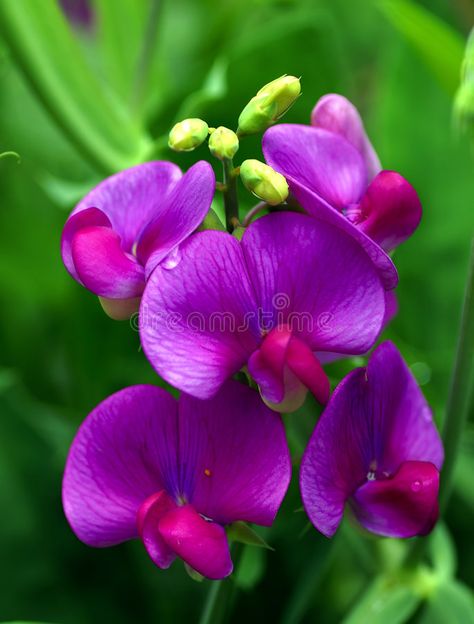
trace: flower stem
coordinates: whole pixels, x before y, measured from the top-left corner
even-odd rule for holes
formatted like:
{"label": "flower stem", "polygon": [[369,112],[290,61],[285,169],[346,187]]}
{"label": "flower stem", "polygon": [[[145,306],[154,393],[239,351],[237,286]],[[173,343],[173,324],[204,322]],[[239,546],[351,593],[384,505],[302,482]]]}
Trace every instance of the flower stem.
{"label": "flower stem", "polygon": [[466,423],[472,402],[474,382],[474,238],[471,243],[471,251],[463,307],[460,331],[458,338],[456,354],[443,426],[443,436],[445,451],[445,460],[441,475],[440,494],[440,506],[441,512],[445,508],[451,492],[454,468],[459,449],[462,433]]}
{"label": "flower stem", "polygon": [[211,583],[199,624],[221,624],[225,622],[229,616],[236,597],[237,585],[234,576],[239,565],[243,549],[242,544],[238,543],[234,543],[232,550],[232,556],[234,563],[234,572],[232,576],[218,581],[211,581]]}
{"label": "flower stem", "polygon": [[223,162],[223,170],[225,189],[223,192],[226,225],[227,231],[231,233],[239,225],[238,208],[237,183],[237,178],[234,172],[233,163],[231,159],[225,159]]}
{"label": "flower stem", "polygon": [[243,226],[246,227],[250,224],[254,217],[267,208],[268,208],[268,204],[266,202],[262,201],[257,204],[249,210],[243,221]]}
{"label": "flower stem", "polygon": [[[473,396],[474,378],[474,238],[471,244],[470,259],[462,312],[462,317],[448,399],[443,424],[443,437],[445,452],[445,459],[441,475],[439,503],[440,507],[440,514],[444,511],[451,492],[454,469],[463,430],[468,417]],[[425,553],[428,542],[426,538],[419,538],[414,541],[405,558],[404,566],[408,568],[413,567],[421,560]]]}

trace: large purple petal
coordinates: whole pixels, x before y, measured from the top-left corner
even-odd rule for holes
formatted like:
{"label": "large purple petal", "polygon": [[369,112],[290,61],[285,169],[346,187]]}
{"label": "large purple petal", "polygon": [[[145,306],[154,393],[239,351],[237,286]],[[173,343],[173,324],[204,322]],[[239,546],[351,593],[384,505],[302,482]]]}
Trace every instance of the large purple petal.
{"label": "large purple petal", "polygon": [[342,137],[326,130],[309,126],[290,124],[282,124],[269,128],[264,134],[262,146],[266,160],[274,168],[288,178],[297,180],[340,211],[351,204],[358,203],[366,187],[367,181],[367,171],[362,157],[354,147]]}
{"label": "large purple petal", "polygon": [[258,296],[263,318],[269,323],[270,327],[286,324],[293,330],[294,335],[301,337],[313,351],[332,351],[355,354],[364,353],[371,347],[380,331],[385,311],[384,289],[373,264],[357,242],[338,228],[303,214],[289,213],[280,213],[266,216],[252,223],[244,235],[242,242],[248,270]]}
{"label": "large purple petal", "polygon": [[317,425],[309,442],[301,464],[300,485],[304,505],[309,517],[318,530],[328,536],[333,535],[342,518],[345,502],[362,485],[367,481],[369,473],[384,478],[395,474],[403,462],[416,460],[433,463],[439,471],[443,457],[443,450],[439,435],[431,419],[431,412],[417,384],[393,343],[385,342],[378,347],[371,356],[367,369],[355,369],[337,387]]}
{"label": "large purple petal", "polygon": [[350,222],[345,216],[334,209],[326,202],[319,197],[312,191],[303,185],[296,179],[287,177],[291,189],[301,206],[313,217],[320,221],[323,221],[338,227],[360,244],[375,265],[383,282],[385,288],[388,290],[395,288],[398,282],[398,275],[394,264],[391,259],[378,243],[373,240],[357,226]]}
{"label": "large purple petal", "polygon": [[190,168],[176,184],[167,198],[162,200],[154,212],[152,220],[145,227],[140,236],[137,247],[137,257],[142,264],[146,265],[147,274],[175,247],[194,231],[204,219],[211,205],[215,188],[215,180],[214,173],[210,164],[204,161],[200,161]]}
{"label": "large purple petal", "polygon": [[422,213],[421,203],[415,190],[402,176],[393,171],[382,171],[375,178],[369,186],[361,202],[360,209],[360,217],[359,229],[375,241],[384,249],[388,251],[396,247],[414,233],[421,219]]}
{"label": "large purple petal", "polygon": [[[341,210],[360,202],[366,187],[367,172],[357,151],[346,141],[335,134],[321,129],[304,126],[283,124],[269,129],[264,135],[263,149],[267,162],[286,177],[291,191],[304,209],[311,215],[339,227],[358,241],[363,247],[377,267],[387,290],[396,287],[398,277],[394,264],[384,250],[366,234],[348,220]],[[336,158],[325,157],[325,147],[329,153],[335,152],[345,164],[341,169]],[[321,157],[323,164],[318,161]]]}
{"label": "large purple petal", "polygon": [[319,99],[312,112],[311,117],[311,122],[312,126],[322,128],[337,134],[343,137],[356,148],[359,153],[363,156],[367,169],[369,181],[378,174],[381,169],[380,161],[365,131],[362,120],[355,106],[346,97],[336,94],[328,94]]}
{"label": "large purple petal", "polygon": [[112,299],[128,299],[137,297],[142,293],[145,283],[144,269],[133,256],[124,252],[118,234],[109,227],[99,226],[83,227],[77,231],[71,240],[71,254],[76,271],[81,283],[96,295]]}
{"label": "large purple petal", "polygon": [[200,401],[186,395],[181,396],[179,405],[180,419],[180,456],[187,459],[181,467],[181,477],[184,491],[192,493],[189,501],[200,513],[224,525],[239,520],[265,525],[272,523],[288,487],[291,473],[291,464],[283,426],[280,416],[264,405],[257,392],[234,381],[228,381],[211,401]]}
{"label": "large purple petal", "polygon": [[371,532],[388,537],[406,538],[429,533],[433,527],[438,517],[438,509],[439,471],[432,463],[417,461],[403,462],[393,477],[386,479],[368,481],[357,490],[351,501],[351,505],[356,516],[360,523]]}
{"label": "large purple petal", "polygon": [[257,305],[250,284],[240,244],[234,237],[222,232],[208,231],[194,234],[181,247],[181,259],[173,269],[159,265],[151,275],[144,293],[140,310],[140,334],[143,347],[146,355],[157,372],[172,385],[196,397],[203,399],[213,396],[225,380],[240,369],[257,346],[260,334],[256,314]]}
{"label": "large purple petal", "polygon": [[233,567],[226,533],[223,527],[216,523],[205,519],[190,505],[176,507],[161,518],[158,525],[159,532],[166,544],[197,572],[210,579],[220,579],[229,575],[232,571]]}
{"label": "large purple petal", "polygon": [[175,164],[165,161],[152,161],[129,168],[107,178],[88,193],[74,209],[73,214],[91,207],[98,208],[107,215],[111,222],[113,228],[120,236],[124,250],[130,252],[141,231],[165,202],[168,194],[182,175],[180,169]]}
{"label": "large purple petal", "polygon": [[66,516],[73,530],[80,540],[92,546],[109,546],[138,536],[137,515],[141,505],[149,496],[165,488],[170,493],[178,493],[176,462],[177,436],[177,402],[161,388],[150,386],[135,386],[120,391],[106,399],[91,412],[80,428],[71,447],[66,465],[63,483],[63,503]]}

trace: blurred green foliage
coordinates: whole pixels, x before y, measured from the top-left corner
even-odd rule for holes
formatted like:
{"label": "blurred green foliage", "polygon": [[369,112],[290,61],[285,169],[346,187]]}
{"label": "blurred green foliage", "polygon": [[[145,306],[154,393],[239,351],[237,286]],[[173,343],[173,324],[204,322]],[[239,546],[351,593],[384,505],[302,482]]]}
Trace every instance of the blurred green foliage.
{"label": "blurred green foliage", "polygon": [[[235,126],[239,111],[263,84],[284,73],[302,75],[303,94],[287,116],[287,121],[307,123],[312,106],[324,92],[344,93],[359,107],[385,168],[397,169],[416,186],[424,207],[424,219],[417,233],[395,253],[400,275],[399,314],[386,333],[398,345],[419,379],[440,423],[445,405],[474,220],[474,164],[467,140],[453,135],[452,100],[458,81],[464,41],[474,18],[472,0],[457,3],[355,0],[161,0],[94,0],[94,24],[89,28],[68,24],[53,0],[2,0],[0,7],[0,151],[15,150],[22,158],[0,160],[0,475],[0,620],[29,620],[73,624],[197,621],[210,582],[194,583],[178,562],[166,573],[154,568],[139,542],[97,552],[79,543],[69,529],[61,509],[61,476],[68,445],[79,423],[95,404],[119,388],[136,383],[159,383],[139,348],[138,334],[125,323],[114,323],[104,316],[96,299],[67,276],[60,259],[59,242],[63,224],[75,201],[106,174],[144,158],[169,158],[186,168],[196,157],[209,158],[205,146],[192,155],[177,155],[166,150],[166,134],[174,122],[187,115],[202,116],[211,125]],[[413,578],[399,578],[394,572],[403,544],[366,537],[347,523],[331,543],[310,527],[301,508],[296,479],[273,528],[260,533],[276,552],[246,546],[235,581],[240,589],[232,621],[319,622],[382,623],[463,624],[473,622],[474,550],[473,536],[473,431],[469,431],[457,469],[456,491],[447,512],[446,529],[440,526],[432,539],[431,567],[421,568]],[[302,412],[287,418],[288,435],[296,456],[301,453],[318,414],[310,399]],[[258,136],[243,140],[238,158],[261,157]],[[354,361],[331,365],[330,374],[336,381],[354,365]],[[241,188],[242,210],[250,208],[252,200]]]}

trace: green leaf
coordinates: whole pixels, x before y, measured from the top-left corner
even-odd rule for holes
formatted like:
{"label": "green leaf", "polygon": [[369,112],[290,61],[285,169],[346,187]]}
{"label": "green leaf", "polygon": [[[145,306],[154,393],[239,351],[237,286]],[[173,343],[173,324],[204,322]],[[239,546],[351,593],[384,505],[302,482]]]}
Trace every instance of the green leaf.
{"label": "green leaf", "polygon": [[109,92],[105,89],[86,62],[79,45],[72,35],[68,23],[55,2],[38,2],[34,0],[3,0],[0,4],[0,24],[6,40],[29,82],[57,123],[82,152],[95,166],[108,173],[121,169],[144,160],[150,148],[150,140],[136,123],[131,120],[122,104]]}
{"label": "green leaf", "polygon": [[439,523],[429,539],[429,544],[432,562],[436,572],[436,576],[441,579],[451,579],[455,574],[457,562],[455,549],[453,541],[444,523]]}
{"label": "green leaf", "polygon": [[262,549],[248,548],[244,548],[236,571],[234,577],[233,577],[238,587],[244,590],[250,590],[262,579],[265,569],[265,553]]}
{"label": "green leaf", "polygon": [[474,596],[470,589],[461,583],[453,580],[442,584],[432,594],[427,603],[417,624],[474,624]]}
{"label": "green leaf", "polygon": [[458,87],[461,63],[463,59],[464,44],[463,39],[456,31],[438,17],[423,7],[408,0],[383,0],[378,5],[395,27],[416,49],[441,85],[449,94],[453,95]]}
{"label": "green leaf", "polygon": [[238,521],[230,525],[227,529],[228,538],[233,541],[270,550],[274,550],[259,534],[244,522]]}
{"label": "green leaf", "polygon": [[421,601],[421,596],[408,584],[395,577],[382,576],[377,578],[347,617],[343,620],[343,624],[403,624],[414,613]]}

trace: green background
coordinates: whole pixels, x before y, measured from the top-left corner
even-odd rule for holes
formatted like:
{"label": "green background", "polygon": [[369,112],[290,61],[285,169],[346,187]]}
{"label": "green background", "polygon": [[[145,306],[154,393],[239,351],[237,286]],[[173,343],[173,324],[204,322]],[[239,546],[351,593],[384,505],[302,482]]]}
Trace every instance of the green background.
{"label": "green background", "polygon": [[[210,583],[192,581],[178,561],[167,573],[154,568],[139,542],[99,551],[83,546],[70,531],[62,513],[60,492],[62,471],[68,446],[80,422],[102,398],[129,384],[159,382],[140,349],[138,334],[126,323],[114,323],[103,314],[96,298],[69,278],[60,260],[59,244],[62,227],[74,203],[102,177],[146,157],[170,158],[185,168],[198,159],[210,157],[205,145],[190,156],[170,153],[163,138],[175,121],[187,116],[202,116],[209,124],[235,126],[239,111],[263,84],[284,73],[302,76],[303,95],[286,116],[286,121],[307,123],[315,101],[326,92],[342,92],[358,106],[384,167],[401,172],[419,191],[425,214],[417,233],[394,254],[401,278],[397,292],[401,310],[384,336],[394,340],[417,375],[440,423],[446,401],[474,221],[473,159],[468,139],[454,132],[452,110],[465,40],[474,19],[473,2],[373,2],[369,0],[220,0],[164,0],[159,4],[140,0],[96,0],[93,4],[93,27],[68,26],[53,0],[0,0],[0,151],[14,150],[21,155],[21,164],[13,158],[0,160],[0,620],[31,620],[67,624],[197,621]],[[347,523],[332,542],[307,526],[295,481],[273,528],[262,533],[276,551],[245,548],[237,576],[232,621],[313,622],[379,622],[473,623],[474,545],[472,538],[474,503],[474,436],[467,431],[456,475],[455,491],[446,514],[446,530],[440,527],[432,541],[432,569],[407,580],[392,572],[404,546],[389,540],[369,538]],[[296,459],[316,421],[317,409],[311,402],[286,421]],[[237,160],[261,156],[258,136],[243,140]],[[347,361],[329,368],[335,382],[355,364]],[[242,211],[252,206],[252,198],[240,187]]]}

